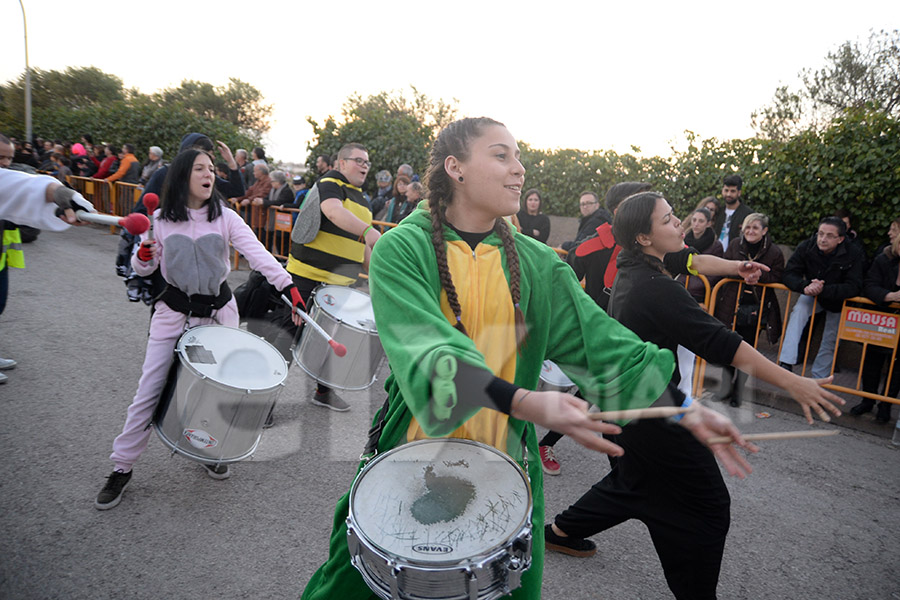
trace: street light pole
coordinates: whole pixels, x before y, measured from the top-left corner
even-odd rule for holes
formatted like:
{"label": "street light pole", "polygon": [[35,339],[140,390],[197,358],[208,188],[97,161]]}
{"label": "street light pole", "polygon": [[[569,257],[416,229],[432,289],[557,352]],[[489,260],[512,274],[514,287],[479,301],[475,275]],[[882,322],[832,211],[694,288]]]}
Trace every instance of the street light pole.
{"label": "street light pole", "polygon": [[31,111],[32,107],[31,98],[31,77],[28,56],[27,27],[23,0],[19,0],[20,5],[23,17],[23,25],[25,48],[25,101],[26,141],[32,144],[32,118]]}

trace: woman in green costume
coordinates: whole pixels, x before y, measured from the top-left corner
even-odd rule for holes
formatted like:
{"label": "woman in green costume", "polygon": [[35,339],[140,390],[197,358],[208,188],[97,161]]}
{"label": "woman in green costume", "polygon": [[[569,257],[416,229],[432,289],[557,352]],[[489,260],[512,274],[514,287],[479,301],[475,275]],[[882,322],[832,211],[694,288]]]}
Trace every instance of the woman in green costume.
{"label": "woman in green costume", "polygon": [[[448,437],[471,439],[496,447],[524,467],[523,442],[528,454],[527,469],[533,491],[533,562],[512,598],[540,598],[544,547],[544,504],[535,423],[569,436],[586,447],[614,456],[623,450],[596,433],[618,434],[620,427],[588,418],[588,402],[558,391],[535,392],[544,359],[556,361],[577,384],[586,400],[606,410],[648,407],[664,395],[675,364],[672,354],[640,339],[606,315],[581,288],[572,271],[548,246],[515,232],[503,217],[517,212],[525,174],[515,139],[501,123],[484,118],[455,121],[441,132],[432,149],[427,179],[428,208],[421,206],[374,245],[370,268],[370,288],[378,332],[392,371],[385,384],[389,400],[375,419],[384,422],[376,448],[379,453],[418,439]],[[350,500],[348,493],[337,502],[328,561],[312,576],[302,599],[366,599],[375,597],[350,563],[346,522]],[[729,435],[744,443],[734,425],[722,415],[697,404],[682,422],[701,441],[715,435]],[[749,472],[749,466],[731,444],[711,447],[731,474]]]}

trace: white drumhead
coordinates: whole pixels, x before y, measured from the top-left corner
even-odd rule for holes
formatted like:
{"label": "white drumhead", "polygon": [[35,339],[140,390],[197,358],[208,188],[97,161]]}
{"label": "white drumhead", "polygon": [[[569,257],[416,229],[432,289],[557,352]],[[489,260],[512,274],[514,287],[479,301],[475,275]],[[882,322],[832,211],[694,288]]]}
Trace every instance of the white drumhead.
{"label": "white drumhead", "polygon": [[273,388],[283,382],[287,375],[287,365],[283,357],[271,344],[252,334],[242,330],[223,326],[209,325],[193,328],[183,334],[176,347],[185,365],[213,381],[233,388],[251,390],[265,390]]}
{"label": "white drumhead", "polygon": [[315,301],[318,306],[334,318],[342,321],[353,327],[375,332],[376,328],[374,314],[372,308],[370,296],[364,292],[344,286],[324,285],[315,289]]}
{"label": "white drumhead", "polygon": [[545,382],[560,389],[566,389],[574,386],[575,385],[555,363],[549,360],[544,360],[540,376],[540,379]]}
{"label": "white drumhead", "polygon": [[512,539],[526,525],[531,513],[531,493],[525,474],[509,457],[489,446],[468,440],[440,439],[415,442],[394,449],[378,457],[360,474],[351,491],[350,513],[362,536],[385,552],[417,563],[446,563],[476,557]]}

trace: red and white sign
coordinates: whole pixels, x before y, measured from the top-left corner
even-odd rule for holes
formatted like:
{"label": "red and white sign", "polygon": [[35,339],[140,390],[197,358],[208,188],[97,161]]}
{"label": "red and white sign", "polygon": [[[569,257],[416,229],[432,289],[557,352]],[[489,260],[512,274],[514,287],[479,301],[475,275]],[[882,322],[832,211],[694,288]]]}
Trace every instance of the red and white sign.
{"label": "red and white sign", "polygon": [[192,429],[185,429],[183,433],[184,436],[191,445],[199,449],[204,449],[214,447],[217,445],[218,441],[205,431]]}
{"label": "red and white sign", "polygon": [[896,314],[882,312],[856,307],[844,306],[842,313],[839,335],[840,339],[845,340],[872,344],[889,348],[896,347],[898,340],[898,326],[900,319]]}

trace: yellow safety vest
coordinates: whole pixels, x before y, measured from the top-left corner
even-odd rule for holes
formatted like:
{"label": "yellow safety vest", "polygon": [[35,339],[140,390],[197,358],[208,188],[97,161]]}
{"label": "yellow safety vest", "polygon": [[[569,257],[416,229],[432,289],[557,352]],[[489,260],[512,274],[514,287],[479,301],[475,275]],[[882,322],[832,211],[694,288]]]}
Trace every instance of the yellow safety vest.
{"label": "yellow safety vest", "polygon": [[13,268],[25,269],[24,255],[22,249],[20,230],[16,229],[7,230],[3,231],[2,244],[0,248],[0,271],[6,268],[7,265]]}

